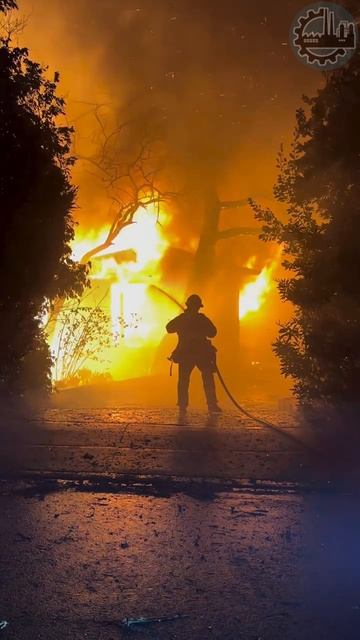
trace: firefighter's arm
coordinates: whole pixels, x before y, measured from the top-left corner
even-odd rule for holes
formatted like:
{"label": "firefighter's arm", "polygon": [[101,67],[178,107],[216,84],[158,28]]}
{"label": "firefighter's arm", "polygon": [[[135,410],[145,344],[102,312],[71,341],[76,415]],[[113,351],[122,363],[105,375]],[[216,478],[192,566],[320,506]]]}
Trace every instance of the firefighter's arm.
{"label": "firefighter's arm", "polygon": [[169,333],[177,333],[179,328],[179,317],[177,317],[172,320],[166,325],[166,331]]}
{"label": "firefighter's arm", "polygon": [[215,326],[211,321],[209,318],[205,317],[206,321],[206,328],[205,326],[206,332],[206,337],[210,338],[214,338],[217,334],[217,330]]}

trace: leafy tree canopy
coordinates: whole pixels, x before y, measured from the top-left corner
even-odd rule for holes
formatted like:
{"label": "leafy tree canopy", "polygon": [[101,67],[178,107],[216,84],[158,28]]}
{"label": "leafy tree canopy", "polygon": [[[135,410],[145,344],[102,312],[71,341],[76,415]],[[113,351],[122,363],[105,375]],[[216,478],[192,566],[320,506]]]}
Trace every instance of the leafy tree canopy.
{"label": "leafy tree canopy", "polygon": [[324,85],[314,98],[304,98],[306,106],[297,111],[295,132],[291,152],[287,157],[281,149],[278,162],[279,174],[274,196],[288,207],[285,222],[271,211],[253,203],[256,218],[263,223],[263,239],[277,242],[283,245],[285,258],[283,264],[291,276],[280,281],[279,288],[282,299],[295,305],[295,314],[291,321],[281,326],[274,348],[280,359],[283,373],[293,378],[296,395],[304,402],[317,400],[331,402],[357,400],[360,385],[360,120],[360,56],[358,52],[347,65],[327,76]]}
{"label": "leafy tree canopy", "polygon": [[[52,81],[46,78],[45,71],[39,64],[30,60],[27,49],[12,46],[8,38],[0,38],[0,217],[1,223],[0,250],[0,350],[2,355],[0,363],[0,389],[22,392],[30,381],[33,386],[46,386],[49,382],[49,357],[41,327],[41,318],[46,304],[56,298],[80,294],[86,282],[86,267],[77,265],[71,258],[70,243],[74,235],[72,212],[75,203],[76,191],[70,180],[70,169],[74,161],[70,153],[71,129],[60,124],[60,118],[64,113],[64,101],[57,96],[58,76]],[[24,381],[25,370],[30,371],[29,362],[35,352],[36,374],[27,377],[28,382]],[[12,0],[0,0],[0,9],[4,11],[16,6]]]}

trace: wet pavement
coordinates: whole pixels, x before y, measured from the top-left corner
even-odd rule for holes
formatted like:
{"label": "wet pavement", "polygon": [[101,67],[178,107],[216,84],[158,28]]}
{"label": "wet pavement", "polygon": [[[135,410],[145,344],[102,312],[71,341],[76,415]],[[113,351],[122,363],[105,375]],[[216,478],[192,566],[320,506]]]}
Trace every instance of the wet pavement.
{"label": "wet pavement", "polygon": [[[179,424],[172,410],[115,409],[97,410],[51,410],[30,419],[12,477],[0,481],[0,619],[10,622],[0,636],[20,640],[108,640],[129,637],[188,640],[212,639],[251,640],[354,640],[360,637],[360,555],[358,548],[360,521],[358,490],[334,474],[333,466],[315,454],[316,438],[293,417],[271,409],[256,407],[261,416],[275,421],[285,431],[283,435],[227,412],[215,423],[202,414],[190,414],[188,424]],[[187,617],[126,629],[122,622],[126,618],[175,616],[180,614]],[[3,453],[3,468],[10,462]]]}
{"label": "wet pavement", "polygon": [[[300,425],[296,417],[276,410],[257,406],[255,410],[259,417],[274,421],[281,428],[281,434],[262,425],[249,418],[227,411],[217,416],[209,416],[203,413],[190,412],[185,421],[179,420],[175,409],[108,408],[104,409],[50,409],[38,416],[34,416],[20,427],[24,446],[17,446],[18,467],[31,473],[49,472],[57,476],[66,474],[99,475],[139,474],[240,479],[249,478],[269,480],[316,481],[324,478],[319,458],[313,436],[309,430]],[[7,453],[1,461],[0,452],[0,463],[6,466]]]}

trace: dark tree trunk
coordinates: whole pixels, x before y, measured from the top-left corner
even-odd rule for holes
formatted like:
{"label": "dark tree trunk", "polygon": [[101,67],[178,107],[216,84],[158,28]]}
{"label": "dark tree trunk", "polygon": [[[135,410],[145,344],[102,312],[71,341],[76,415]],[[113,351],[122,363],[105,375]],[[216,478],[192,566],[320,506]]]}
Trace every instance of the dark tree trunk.
{"label": "dark tree trunk", "polygon": [[[221,202],[215,189],[210,188],[203,193],[203,216],[201,232],[189,279],[187,294],[196,293],[203,297],[205,306],[204,312],[210,316],[216,324],[218,329],[218,337],[216,341],[219,352],[219,362],[226,373],[230,374],[230,380],[233,384],[239,382],[241,363],[240,342],[239,307],[239,291],[241,283],[246,274],[244,269],[239,269],[230,255],[225,261],[217,256],[217,245],[221,242],[227,242],[227,238],[245,235],[254,235],[254,229],[243,227],[235,227],[220,232],[221,213],[223,209],[237,209],[247,204],[247,199],[232,202]],[[164,357],[164,340],[159,347],[156,363],[160,362],[159,357]]]}
{"label": "dark tree trunk", "polygon": [[218,238],[221,208],[219,199],[215,190],[211,189],[204,194],[203,207],[203,217],[202,228],[197,250],[194,259],[194,265],[189,284],[190,291],[198,290],[201,294],[206,295],[208,284],[215,272],[216,268],[216,245]]}
{"label": "dark tree trunk", "polygon": [[195,255],[193,271],[190,280],[189,293],[198,293],[204,298],[205,310],[217,324],[218,334],[216,341],[219,353],[219,362],[227,372],[231,370],[233,380],[240,365],[239,336],[238,300],[239,292],[238,275],[230,263],[226,265],[222,264],[217,256],[217,246],[220,231],[221,203],[215,190],[211,189],[204,194],[203,223],[197,251]]}

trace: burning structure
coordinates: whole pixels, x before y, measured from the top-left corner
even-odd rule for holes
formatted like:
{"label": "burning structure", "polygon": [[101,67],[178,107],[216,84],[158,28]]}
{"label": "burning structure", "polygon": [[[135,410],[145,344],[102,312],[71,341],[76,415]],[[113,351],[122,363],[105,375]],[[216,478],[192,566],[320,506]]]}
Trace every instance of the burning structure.
{"label": "burning structure", "polygon": [[[170,215],[166,210],[158,211],[151,205],[145,209],[140,208],[135,212],[132,224],[123,228],[108,248],[102,249],[108,229],[85,230],[80,227],[73,246],[73,257],[82,262],[96,246],[101,248],[92,258],[89,274],[90,286],[81,301],[60,306],[49,324],[49,339],[54,359],[54,384],[69,385],[91,381],[108,373],[114,380],[151,374],[156,364],[159,349],[164,337],[164,326],[177,307],[171,298],[183,300],[191,273],[187,273],[189,262],[184,264],[180,279],[169,289],[172,278],[166,267],[172,252],[176,252],[176,248],[171,247],[168,230],[171,226]],[[251,317],[262,311],[274,286],[273,275],[279,261],[277,255],[259,270],[256,266],[256,255],[246,262],[247,281],[238,291],[238,323],[251,321]],[[73,327],[74,317],[78,308],[90,310],[79,322],[79,313]],[[71,357],[71,367],[66,364],[69,351],[79,351],[76,361]],[[89,322],[89,313],[95,316],[101,309],[103,316],[97,318],[98,324]],[[91,333],[83,341],[87,323],[92,325]],[[84,370],[90,372],[92,376],[83,375]],[[96,342],[93,335],[100,331]],[[191,261],[195,262],[196,250]],[[72,338],[69,344],[69,329]],[[215,308],[214,301],[209,301]]]}
{"label": "burning structure", "polygon": [[[271,350],[280,308],[274,284],[280,260],[277,248],[258,241],[258,228],[247,204],[249,195],[272,203],[271,189],[276,173],[274,160],[280,140],[289,132],[298,97],[296,89],[300,79],[302,87],[312,85],[304,69],[294,61],[281,44],[274,46],[274,32],[266,31],[267,20],[258,21],[261,12],[239,7],[234,13],[233,4],[206,3],[206,11],[195,12],[192,3],[130,2],[126,9],[111,1],[100,7],[98,2],[87,2],[85,22],[83,0],[65,4],[57,0],[34,11],[25,36],[32,49],[50,64],[50,70],[59,68],[59,49],[63,53],[60,70],[68,107],[68,118],[75,130],[73,154],[78,160],[72,175],[79,187],[76,234],[72,255],[85,264],[90,262],[90,288],[80,302],[58,304],[59,318],[52,317],[48,327],[49,339],[55,360],[53,372],[55,383],[76,384],[76,373],[79,381],[90,381],[92,377],[109,375],[118,380],[166,370],[164,326],[176,309],[168,294],[182,301],[193,290],[202,295],[219,328],[220,358],[233,380],[240,380],[244,367],[257,368],[266,361],[279,370]],[[79,357],[64,367],[69,336],[80,344],[75,349]],[[257,41],[261,28],[262,52],[248,53],[247,43]],[[266,70],[268,55],[273,55],[274,65],[271,84]],[[214,39],[208,35],[218,31],[219,20],[225,37]],[[26,13],[32,1],[24,0],[21,6]]]}

